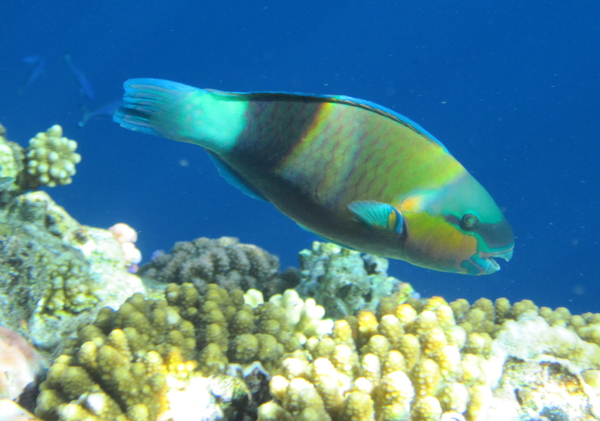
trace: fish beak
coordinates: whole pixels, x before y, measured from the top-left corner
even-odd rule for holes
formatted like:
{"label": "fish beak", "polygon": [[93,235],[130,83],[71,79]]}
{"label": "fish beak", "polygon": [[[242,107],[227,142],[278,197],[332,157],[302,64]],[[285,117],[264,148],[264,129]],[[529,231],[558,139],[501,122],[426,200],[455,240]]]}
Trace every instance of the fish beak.
{"label": "fish beak", "polygon": [[509,262],[513,254],[514,247],[512,244],[509,248],[495,252],[480,252],[474,255],[469,259],[465,260],[461,266],[466,270],[466,273],[473,275],[480,275],[491,274],[500,270],[500,266],[493,258],[502,258]]}
{"label": "fish beak", "polygon": [[500,270],[500,265],[493,258],[502,258],[506,261],[508,261],[512,258],[514,247],[515,246],[511,246],[510,248],[496,252],[482,253],[482,256],[488,264],[483,266],[484,270],[482,274],[490,274]]}

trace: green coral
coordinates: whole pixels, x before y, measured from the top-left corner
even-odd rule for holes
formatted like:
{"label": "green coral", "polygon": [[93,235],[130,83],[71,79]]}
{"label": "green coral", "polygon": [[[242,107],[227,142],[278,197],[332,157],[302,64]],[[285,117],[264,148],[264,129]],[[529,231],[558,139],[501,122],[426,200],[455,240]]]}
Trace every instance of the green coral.
{"label": "green coral", "polygon": [[178,308],[182,316],[194,324],[198,341],[198,348],[202,350],[200,357],[200,369],[207,374],[222,372],[228,363],[246,364],[253,361],[260,361],[267,370],[274,369],[285,352],[292,352],[300,347],[300,340],[295,334],[292,326],[287,319],[285,309],[270,302],[254,308],[244,303],[244,296],[242,290],[235,290],[230,293],[214,284],[208,285],[207,293],[201,296],[191,283],[180,286],[171,283],[164,293],[169,304]]}
{"label": "green coral", "polygon": [[158,415],[166,410],[167,374],[177,371],[177,366],[195,356],[194,329],[190,322],[183,319],[175,308],[168,306],[165,300],[146,300],[139,294],[134,294],[116,312],[107,307],[101,310],[94,324],[85,327],[79,331],[78,340],[66,348],[65,354],[57,359],[51,367],[46,380],[41,386],[42,393],[38,399],[36,414],[44,419],[71,419],[84,416],[110,420],[125,416],[131,420],[139,420],[139,414],[144,414],[144,419],[156,419]]}

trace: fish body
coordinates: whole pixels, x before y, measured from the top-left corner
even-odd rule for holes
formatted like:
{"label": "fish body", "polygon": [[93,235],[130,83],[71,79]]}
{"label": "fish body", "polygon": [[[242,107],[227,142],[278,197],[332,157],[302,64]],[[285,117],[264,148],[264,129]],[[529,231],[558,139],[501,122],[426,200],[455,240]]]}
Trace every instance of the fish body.
{"label": "fish body", "polygon": [[31,66],[26,80],[21,87],[21,91],[27,88],[44,73],[45,69],[45,57],[40,55],[35,54],[23,57],[23,62]]}
{"label": "fish body", "polygon": [[512,229],[491,197],[439,141],[416,123],[390,110],[370,102],[347,97],[274,92],[237,93],[195,88],[174,82],[154,79],[133,79],[126,82],[123,103],[113,118],[125,128],[205,147],[227,180],[252,196],[269,201],[303,227],[332,242],[361,251],[402,260],[430,269],[475,275],[492,273],[500,269],[493,257],[511,258],[514,244]]}
{"label": "fish body", "polygon": [[65,63],[69,69],[76,81],[79,86],[81,93],[91,101],[93,101],[95,97],[94,91],[88,79],[84,73],[74,65],[73,65],[71,57],[69,54],[66,54],[64,58]]}

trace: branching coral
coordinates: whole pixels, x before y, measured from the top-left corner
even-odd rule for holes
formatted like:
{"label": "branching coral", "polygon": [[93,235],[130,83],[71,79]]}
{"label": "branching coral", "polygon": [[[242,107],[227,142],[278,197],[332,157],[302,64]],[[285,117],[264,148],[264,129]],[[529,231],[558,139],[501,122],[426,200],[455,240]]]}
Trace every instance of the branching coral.
{"label": "branching coral", "polygon": [[[293,325],[288,322],[286,309],[273,303],[266,303],[255,308],[245,304],[242,290],[237,290],[230,293],[214,284],[209,284],[206,295],[201,295],[191,283],[181,285],[171,284],[165,290],[165,300],[144,299],[140,294],[133,295],[117,312],[106,308],[100,312],[95,322],[79,331],[77,340],[68,346],[65,354],[57,359],[50,369],[47,380],[42,384],[36,414],[44,419],[74,420],[83,417],[97,417],[101,420],[125,419],[134,420],[142,419],[153,420],[167,415],[176,416],[192,392],[201,389],[207,394],[216,394],[215,390],[222,389],[219,396],[234,394],[236,405],[231,401],[230,411],[251,411],[253,407],[250,398],[251,393],[254,402],[263,403],[267,385],[261,386],[262,379],[268,379],[268,371],[275,371],[285,355],[301,348],[301,342]],[[297,325],[312,326],[306,311],[299,314]],[[225,411],[224,405],[216,406],[216,396],[211,403],[213,410]],[[236,376],[229,377],[227,373],[241,373],[245,383]],[[296,296],[293,301],[306,308],[303,302]],[[241,406],[240,400],[247,402]]]}
{"label": "branching coral", "polygon": [[236,238],[223,237],[214,241],[203,237],[190,242],[177,242],[169,254],[159,253],[154,256],[151,263],[142,267],[139,272],[141,276],[165,283],[171,282],[180,284],[190,282],[197,286],[201,292],[206,291],[208,283],[215,283],[229,290],[255,288],[261,290],[267,297],[283,290],[288,278],[278,273],[279,261],[277,257],[254,245],[240,243]]}
{"label": "branching coral", "polygon": [[[192,323],[182,318],[177,308],[169,306],[165,300],[146,300],[139,293],[131,297],[117,312],[108,308],[102,309],[95,323],[80,330],[77,340],[51,367],[46,380],[41,386],[41,391],[35,414],[44,419],[78,420],[83,419],[110,420],[152,420],[179,416],[189,410],[211,410],[223,415],[223,408],[216,404],[216,397],[210,398],[211,394],[217,390],[231,402],[249,401],[249,393],[243,382],[227,377],[204,378],[196,369],[198,363],[193,359],[196,355],[195,329]],[[198,397],[207,396],[207,402],[199,402]],[[232,403],[230,411],[238,411]]]}
{"label": "branching coral", "polygon": [[[311,404],[325,409],[324,419],[437,421],[442,420],[510,420],[551,418],[566,419],[567,414],[577,414],[576,419],[589,420],[599,418],[598,407],[600,346],[580,338],[597,327],[598,319],[595,315],[572,316],[562,309],[539,309],[526,300],[512,306],[503,298],[494,303],[483,298],[472,306],[463,299],[449,305],[441,298],[435,297],[423,302],[412,299],[394,309],[379,310],[379,315],[366,311],[336,322],[331,336],[308,341],[305,348],[308,354],[296,353],[286,357],[270,383],[273,400],[259,408],[259,420],[300,418]],[[317,395],[310,391],[312,404],[298,402],[299,389],[316,391]],[[539,386],[532,389],[532,381]]]}
{"label": "branching coral", "polygon": [[[52,365],[35,413],[47,420],[70,421],[93,415],[99,419],[152,420],[164,413],[176,419],[191,393],[202,393],[194,399],[195,409],[204,401],[222,417],[226,416],[214,401],[214,383],[234,394],[250,418],[254,418],[254,405],[270,400],[257,409],[258,420],[408,420],[417,421],[533,419],[564,414],[579,414],[577,419],[590,420],[597,415],[597,394],[600,390],[600,346],[581,337],[594,331],[600,320],[596,315],[572,316],[563,310],[539,309],[527,301],[512,305],[502,298],[493,303],[483,299],[472,305],[462,299],[449,304],[437,296],[423,301],[412,298],[394,307],[383,299],[376,313],[364,309],[321,330],[323,310],[289,291],[264,304],[258,292],[227,291],[211,283],[203,295],[191,284],[167,285],[164,300],[150,300],[135,294],[119,311],[103,310],[93,325],[80,329],[77,341]],[[270,377],[269,395],[261,384]],[[530,388],[533,381],[544,386]],[[228,390],[223,384],[238,384]],[[248,380],[253,372],[256,382]]]}

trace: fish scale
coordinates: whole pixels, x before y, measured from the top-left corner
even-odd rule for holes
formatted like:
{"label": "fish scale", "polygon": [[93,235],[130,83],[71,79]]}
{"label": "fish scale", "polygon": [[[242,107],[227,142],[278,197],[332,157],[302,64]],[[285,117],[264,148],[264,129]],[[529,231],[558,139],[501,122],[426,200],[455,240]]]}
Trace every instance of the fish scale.
{"label": "fish scale", "polygon": [[174,82],[155,79],[133,79],[126,82],[123,104],[114,115],[114,120],[128,129],[198,145],[207,149],[227,181],[251,196],[267,200],[301,226],[330,241],[361,251],[404,260],[416,265],[436,270],[475,275],[495,273],[500,267],[494,258],[511,259],[514,246],[512,229],[491,196],[465,169],[438,140],[413,121],[377,104],[344,96],[316,95],[281,92],[259,92],[241,93],[199,89]]}

